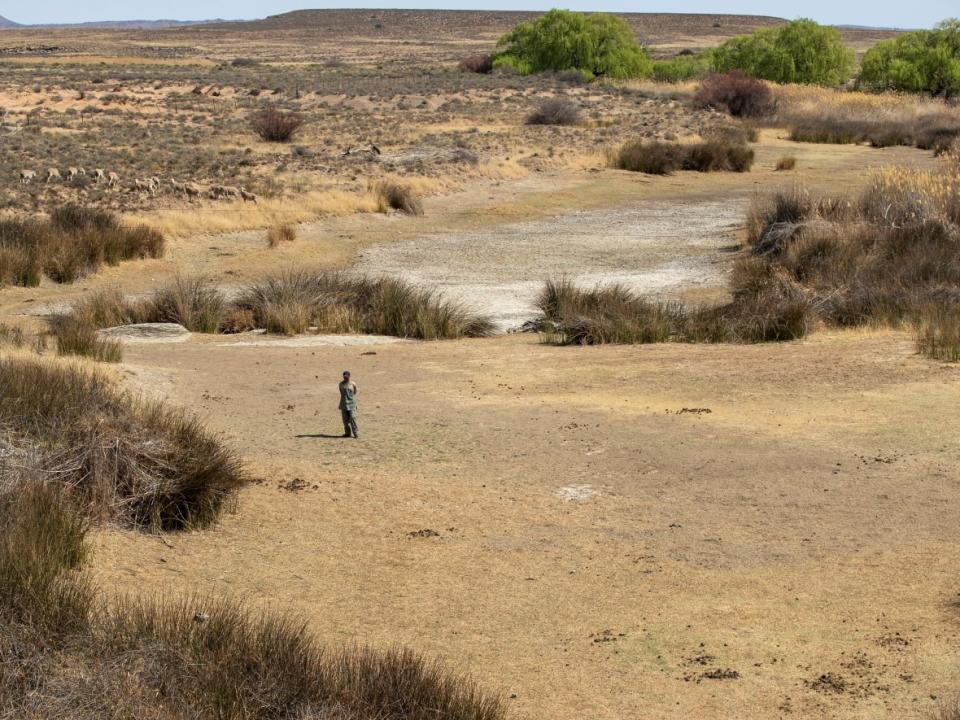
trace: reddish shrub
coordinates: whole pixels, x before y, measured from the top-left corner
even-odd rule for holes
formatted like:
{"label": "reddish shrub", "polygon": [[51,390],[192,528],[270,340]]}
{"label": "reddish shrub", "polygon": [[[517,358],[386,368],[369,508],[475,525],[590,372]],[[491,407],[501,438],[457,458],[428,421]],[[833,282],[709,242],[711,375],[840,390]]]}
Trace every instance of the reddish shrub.
{"label": "reddish shrub", "polygon": [[735,117],[759,117],[771,115],[775,108],[775,101],[772,92],[766,83],[737,71],[732,71],[724,74],[711,74],[703,80],[694,97],[695,101],[699,106],[725,110]]}
{"label": "reddish shrub", "polygon": [[475,54],[464,57],[458,64],[458,70],[465,72],[470,72],[482,74],[487,74],[491,72],[493,68],[491,55],[487,54]]}

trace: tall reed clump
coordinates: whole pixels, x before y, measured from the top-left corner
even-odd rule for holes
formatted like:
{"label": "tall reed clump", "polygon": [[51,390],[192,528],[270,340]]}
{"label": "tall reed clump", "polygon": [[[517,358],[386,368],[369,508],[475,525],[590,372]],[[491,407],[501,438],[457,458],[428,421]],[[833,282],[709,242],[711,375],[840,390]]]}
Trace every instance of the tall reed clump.
{"label": "tall reed clump", "polygon": [[714,307],[689,308],[678,302],[646,300],[621,285],[600,286],[590,289],[580,288],[567,278],[547,281],[535,304],[541,312],[538,324],[546,342],[559,345],[634,344],[673,342],[725,342],[748,343],[792,340],[805,336],[808,331],[808,305],[802,294],[789,284],[774,279],[738,296],[730,304]]}
{"label": "tall reed clump", "polygon": [[99,291],[76,303],[70,311],[51,318],[50,326],[61,354],[81,355],[104,361],[119,361],[122,348],[116,341],[102,337],[98,330],[119,325],[138,323],[177,323],[196,333],[232,333],[258,329],[289,335],[308,332],[376,334],[427,340],[490,336],[495,330],[490,320],[429,289],[420,288],[398,278],[357,276],[328,271],[290,271],[266,277],[246,288],[230,301],[207,277],[181,278],[141,299],[131,300],[114,291]]}
{"label": "tall reed clump", "polygon": [[238,458],[221,440],[207,431],[196,419],[161,404],[137,398],[123,392],[101,373],[74,366],[15,356],[0,359],[0,436],[5,436],[18,460],[71,489],[91,514],[138,527],[169,528],[204,526],[212,523],[245,480]]}
{"label": "tall reed clump", "polygon": [[55,209],[47,219],[16,219],[0,220],[0,285],[37,286],[44,275],[59,283],[69,283],[97,271],[104,265],[116,265],[125,260],[163,257],[165,242],[162,234],[146,226],[126,227],[113,213],[72,204]]}
{"label": "tall reed clump", "polygon": [[408,650],[329,649],[319,644],[300,621],[278,613],[254,611],[242,604],[210,596],[157,597],[109,596],[94,585],[86,569],[89,521],[83,505],[68,488],[7,465],[0,465],[0,706],[5,717],[108,717],[243,720],[320,717],[336,720],[502,720],[507,716],[501,698],[480,689],[474,682]]}
{"label": "tall reed clump", "polygon": [[943,304],[934,304],[922,311],[919,316],[916,340],[918,353],[933,359],[948,362],[960,362],[960,305],[951,306]]}
{"label": "tall reed clump", "polygon": [[255,326],[274,332],[289,334],[301,333],[314,326],[319,332],[380,334],[428,340],[463,337],[482,337],[492,333],[493,325],[484,317],[471,313],[459,304],[441,297],[431,290],[418,288],[402,280],[388,277],[374,278],[322,271],[316,272],[294,271],[268,277],[246,289],[234,302],[235,307],[250,313]]}

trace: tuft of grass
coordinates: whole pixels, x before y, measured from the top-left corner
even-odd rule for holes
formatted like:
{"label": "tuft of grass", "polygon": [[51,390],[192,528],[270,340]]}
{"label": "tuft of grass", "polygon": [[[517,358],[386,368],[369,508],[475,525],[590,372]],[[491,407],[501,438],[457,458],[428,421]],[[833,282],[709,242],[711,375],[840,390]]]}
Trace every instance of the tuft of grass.
{"label": "tuft of grass", "polygon": [[245,480],[238,458],[220,440],[206,431],[196,419],[158,403],[138,399],[120,390],[101,373],[74,366],[53,363],[34,358],[0,357],[0,434],[10,437],[14,453],[30,459],[30,465],[73,491],[91,515],[108,517],[132,526],[158,528],[180,528],[212,524]]}
{"label": "tuft of grass", "polygon": [[609,161],[610,165],[618,169],[660,175],[670,174],[678,170],[692,170],[702,172],[722,171],[745,172],[751,168],[754,158],[754,151],[746,145],[717,140],[693,144],[685,144],[656,141],[638,141],[625,144],[616,151],[610,154]]}
{"label": "tuft of grass", "polygon": [[297,232],[295,226],[287,223],[274,226],[267,231],[267,243],[270,248],[275,248],[286,242],[292,242],[296,240],[297,236]]}
{"label": "tuft of grass", "polygon": [[257,112],[251,117],[250,124],[254,132],[264,141],[283,143],[290,142],[305,123],[304,118],[299,113],[284,111],[275,106],[271,105]]}
{"label": "tuft of grass", "polygon": [[790,171],[795,169],[796,165],[796,158],[792,156],[783,156],[776,161],[775,170],[778,171]]}
{"label": "tuft of grass", "polygon": [[929,715],[929,720],[960,720],[960,697],[955,699],[943,702]]}
{"label": "tuft of grass", "polygon": [[952,306],[938,304],[924,309],[921,314],[916,332],[917,351],[922,355],[932,359],[948,362],[960,362],[960,306],[956,305]]}
{"label": "tuft of grass", "polygon": [[81,316],[74,317],[64,316],[54,323],[54,333],[58,355],[69,355],[86,357],[99,362],[117,363],[122,361],[122,344],[118,341],[104,338],[99,335],[99,327],[91,322],[88,318]]}
{"label": "tuft of grass", "polygon": [[187,278],[177,277],[171,285],[156,291],[136,309],[137,322],[178,323],[192,332],[207,333],[217,333],[225,312],[225,298],[219,289],[213,285],[208,278],[200,277]]}
{"label": "tuft of grass", "polygon": [[407,215],[420,216],[424,215],[423,203],[411,187],[390,179],[383,179],[372,184],[372,191],[376,199],[378,212],[386,213],[391,209],[397,210]]}
{"label": "tuft of grass", "polygon": [[527,116],[525,123],[529,125],[548,125],[571,126],[581,122],[581,110],[577,104],[565,98],[551,98],[542,102],[537,109]]}
{"label": "tuft of grass", "polygon": [[[88,556],[86,537],[89,523],[62,490],[33,476],[24,477],[24,471],[13,472],[7,469],[0,472],[0,480],[6,480],[0,491],[0,637],[4,634],[3,623],[16,623],[31,626],[48,635],[59,636],[72,633],[84,627],[94,604],[92,587],[87,576],[78,572]],[[3,684],[0,680],[0,698]]]}

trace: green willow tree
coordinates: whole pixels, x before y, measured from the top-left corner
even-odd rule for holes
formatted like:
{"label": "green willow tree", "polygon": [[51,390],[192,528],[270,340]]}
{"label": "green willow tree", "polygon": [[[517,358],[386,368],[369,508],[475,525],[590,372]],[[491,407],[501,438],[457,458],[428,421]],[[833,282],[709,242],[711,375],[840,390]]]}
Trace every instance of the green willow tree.
{"label": "green willow tree", "polygon": [[780,83],[795,83],[831,86],[842,84],[852,76],[855,65],[854,52],[846,47],[838,30],[807,19],[799,19],[777,29],[761,29],[751,34],[730,39],[713,52],[713,69],[718,72],[737,70],[754,77]]}
{"label": "green willow tree", "polygon": [[589,77],[633,78],[650,76],[652,72],[652,63],[646,50],[638,44],[629,26],[621,19],[611,15],[600,13],[587,14],[554,9],[535,21],[521,23],[498,41],[498,50],[493,59],[494,67],[510,67],[523,74],[547,71],[575,70]]}
{"label": "green willow tree", "polygon": [[877,90],[897,90],[911,92],[922,92],[948,97],[960,95],[960,20],[954,19],[939,24],[932,30],[924,30],[906,33],[895,38],[878,43],[865,54],[862,62],[859,85]]}

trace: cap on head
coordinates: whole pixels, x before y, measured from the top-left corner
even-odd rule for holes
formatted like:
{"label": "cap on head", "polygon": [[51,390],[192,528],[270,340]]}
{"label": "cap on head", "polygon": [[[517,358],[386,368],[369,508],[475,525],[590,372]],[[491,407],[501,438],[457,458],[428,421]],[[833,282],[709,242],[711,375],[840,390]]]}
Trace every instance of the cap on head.
{"label": "cap on head", "polygon": [[344,371],[343,374],[344,377],[350,377],[351,375],[350,371]]}

